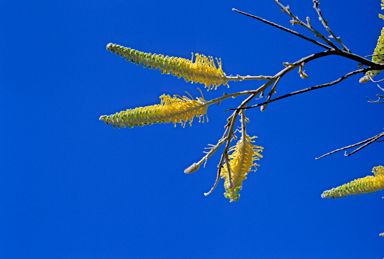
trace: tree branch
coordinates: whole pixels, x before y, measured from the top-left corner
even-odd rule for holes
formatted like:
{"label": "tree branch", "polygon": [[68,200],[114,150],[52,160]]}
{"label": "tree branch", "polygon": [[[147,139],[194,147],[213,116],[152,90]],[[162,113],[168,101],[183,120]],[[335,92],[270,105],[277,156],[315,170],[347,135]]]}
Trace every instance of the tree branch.
{"label": "tree branch", "polygon": [[[372,137],[368,139],[342,148],[332,151],[314,159],[318,160],[324,157],[337,152],[340,151],[344,150],[357,146],[361,145],[363,146],[361,146],[350,153],[348,154],[345,153],[345,156],[349,156],[359,151],[360,150],[376,141],[382,137],[384,137],[384,132],[381,133]],[[364,145],[362,145],[363,143]],[[365,143],[367,144],[364,144]]]}
{"label": "tree branch", "polygon": [[[266,100],[268,101],[255,105],[242,108],[244,109],[249,109],[258,107],[286,98],[295,95],[314,90],[330,86],[338,83],[353,75],[361,73],[365,71],[365,69],[360,69],[355,71],[354,71],[347,74],[332,82],[315,86],[304,89],[287,94],[276,98],[271,100]],[[234,109],[228,109],[231,110],[236,110]]]}
{"label": "tree branch", "polygon": [[229,128],[228,132],[227,130],[225,131],[229,133],[228,134],[226,138],[226,146],[223,152],[221,157],[220,162],[218,165],[218,171],[215,183],[214,184],[214,185],[208,193],[204,193],[205,196],[207,196],[212,193],[212,192],[216,187],[219,181],[221,174],[221,172],[223,165],[222,166],[225,156],[225,155],[228,151],[229,145],[231,141],[235,122],[238,112],[239,111],[235,111],[228,119],[229,123],[228,128]]}
{"label": "tree branch", "polygon": [[306,24],[299,19],[298,17],[293,15],[289,9],[289,6],[286,7],[282,5],[279,1],[280,0],[273,0],[282,8],[282,12],[283,11],[289,15],[289,16],[294,20],[290,22],[293,24],[298,24],[303,26],[316,34],[314,35],[322,39],[329,45],[336,50],[339,50],[336,45],[335,45],[327,38],[322,34],[315,30],[311,25],[309,21],[309,18],[307,18],[307,24]]}
{"label": "tree branch", "polygon": [[319,16],[319,19],[322,23],[325,28],[331,35],[330,37],[334,39],[343,47],[345,51],[350,52],[352,52],[341,42],[340,37],[336,37],[328,26],[328,24],[327,20],[324,20],[323,15],[322,17],[321,10],[317,7],[320,5],[319,1],[315,0],[313,0],[315,10],[316,10]]}
{"label": "tree branch", "polygon": [[333,49],[329,47],[324,44],[309,38],[299,33],[287,28],[277,24],[264,19],[247,13],[240,11],[234,8],[232,10],[244,15],[245,15],[263,22],[278,28],[282,30],[293,34],[302,38],[326,49],[330,50]]}

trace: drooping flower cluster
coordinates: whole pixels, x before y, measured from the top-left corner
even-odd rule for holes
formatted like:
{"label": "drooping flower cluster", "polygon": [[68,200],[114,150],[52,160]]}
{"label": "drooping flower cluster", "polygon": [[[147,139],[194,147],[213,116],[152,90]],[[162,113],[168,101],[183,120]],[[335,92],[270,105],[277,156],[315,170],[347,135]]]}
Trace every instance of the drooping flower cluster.
{"label": "drooping flower cluster", "polygon": [[339,197],[337,198],[345,197],[349,195],[363,194],[373,192],[384,189],[384,166],[378,166],[373,168],[372,172],[373,172],[374,176],[367,176],[363,178],[360,178],[338,187],[323,192],[321,196],[323,198],[328,198],[333,197],[331,198]]}
{"label": "drooping flower cluster", "polygon": [[[235,144],[237,145],[232,147],[228,150],[233,153],[229,157],[229,163],[231,172],[232,182],[232,188],[229,188],[229,179],[228,172],[226,163],[223,165],[222,174],[222,178],[225,178],[224,186],[226,190],[224,196],[232,202],[238,200],[241,195],[237,193],[242,189],[242,184],[243,180],[247,178],[247,174],[251,171],[257,171],[256,166],[259,166],[254,161],[258,160],[263,156],[259,153],[263,151],[263,147],[257,146],[252,144],[253,140],[257,136],[250,137],[246,134],[241,137],[241,139]],[[254,166],[254,170],[250,169]]]}
{"label": "drooping flower cluster", "polygon": [[107,50],[111,51],[111,52],[126,58],[126,60],[138,65],[142,64],[143,66],[155,69],[159,69],[163,74],[171,74],[178,77],[178,78],[183,77],[187,82],[191,81],[192,82],[204,84],[209,89],[215,89],[222,84],[226,85],[228,81],[225,74],[222,69],[221,59],[216,59],[219,67],[217,68],[213,58],[211,56],[207,57],[200,54],[195,54],[196,57],[194,61],[193,53],[191,60],[178,57],[171,57],[158,54],[154,54],[142,52],[115,44],[109,43],[107,46]]}
{"label": "drooping flower cluster", "polygon": [[110,115],[104,115],[100,117],[100,120],[106,122],[107,125],[112,124],[115,128],[116,124],[118,128],[123,127],[123,128],[127,127],[150,125],[156,123],[168,123],[173,122],[176,127],[176,123],[181,123],[183,127],[188,120],[191,126],[194,117],[198,117],[200,122],[200,119],[206,115],[208,106],[206,102],[203,98],[197,98],[196,101],[185,96],[181,97],[177,96],[172,97],[164,94],[165,95],[160,96],[161,102],[160,104],[132,109],[131,109]]}

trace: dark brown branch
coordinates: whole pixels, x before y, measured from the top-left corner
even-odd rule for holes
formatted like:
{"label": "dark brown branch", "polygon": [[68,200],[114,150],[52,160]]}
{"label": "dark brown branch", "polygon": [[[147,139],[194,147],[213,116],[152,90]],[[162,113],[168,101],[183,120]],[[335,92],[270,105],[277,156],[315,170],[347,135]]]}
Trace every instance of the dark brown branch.
{"label": "dark brown branch", "polygon": [[326,45],[307,37],[299,33],[287,28],[277,24],[264,19],[247,13],[240,11],[234,8],[232,10],[252,18],[256,19],[265,23],[273,26],[278,28],[282,30],[290,33],[302,38],[326,49],[330,50],[333,48],[331,48]]}
{"label": "dark brown branch", "polygon": [[340,37],[336,37],[331,30],[328,25],[328,22],[325,20],[324,19],[321,13],[321,9],[317,7],[320,5],[319,1],[315,0],[313,0],[314,6],[313,6],[316,11],[317,11],[319,18],[319,19],[322,23],[326,30],[330,33],[330,37],[334,39],[342,46],[344,50],[350,53],[351,51],[341,42]]}
{"label": "dark brown branch", "polygon": [[[376,141],[382,137],[384,137],[384,132],[381,133],[372,137],[368,139],[342,148],[332,151],[317,158],[315,159],[317,160],[334,153],[351,148],[357,146],[361,145],[363,146],[361,146],[350,153],[348,154],[345,153],[345,156],[349,156],[359,151],[360,150]],[[363,143],[364,145],[362,145]]]}
{"label": "dark brown branch", "polygon": [[298,17],[293,15],[289,8],[289,6],[285,6],[280,3],[279,0],[273,0],[282,8],[281,10],[289,15],[292,19],[292,21],[290,21],[293,25],[296,24],[302,25],[303,26],[313,32],[314,32],[316,37],[320,37],[323,40],[329,45],[336,50],[339,50],[336,45],[335,45],[326,37],[325,36],[314,29],[312,27],[308,18],[307,16],[307,24],[306,24],[299,19]]}
{"label": "dark brown branch", "polygon": [[382,65],[375,63],[360,56],[355,54],[343,51],[334,51],[334,55],[342,56],[355,61],[359,62],[364,65],[368,66],[371,68],[368,70],[382,70],[384,69],[384,65]]}
{"label": "dark brown branch", "polygon": [[350,153],[348,154],[347,155],[346,151],[344,155],[346,156],[349,156],[357,152],[362,149],[371,144],[379,139],[384,136],[384,132],[382,133],[375,136],[377,137],[372,138],[372,140],[367,143],[356,149]]}
{"label": "dark brown branch", "polygon": [[[364,72],[366,70],[364,69],[361,69],[354,71],[347,74],[336,80],[332,82],[315,86],[304,89],[287,94],[268,101],[255,105],[247,107],[242,108],[244,109],[249,109],[259,107],[275,101],[276,101],[295,95],[310,91],[326,87],[336,84],[340,82],[353,75]],[[237,110],[235,109],[228,109],[231,110]]]}
{"label": "dark brown branch", "polygon": [[384,69],[384,65],[380,65],[375,63],[355,54],[345,51],[341,50],[336,47],[336,49],[333,49],[319,42],[309,38],[292,30],[259,17],[246,13],[233,8],[232,10],[244,15],[254,18],[268,24],[278,28],[285,31],[293,34],[311,42],[315,44],[325,48],[332,52],[333,55],[337,55],[345,57],[349,59],[354,60],[368,66],[372,68],[372,70],[382,70]]}
{"label": "dark brown branch", "polygon": [[272,96],[276,91],[276,87],[278,82],[280,81],[281,77],[279,77],[275,82],[269,94],[268,93],[267,101],[266,101],[264,106],[262,106],[261,111],[265,111],[266,108]]}

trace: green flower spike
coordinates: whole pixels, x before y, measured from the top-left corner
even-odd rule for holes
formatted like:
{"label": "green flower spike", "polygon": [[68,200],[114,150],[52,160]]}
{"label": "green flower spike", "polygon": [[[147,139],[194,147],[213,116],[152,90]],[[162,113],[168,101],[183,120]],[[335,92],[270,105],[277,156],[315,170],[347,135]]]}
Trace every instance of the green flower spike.
{"label": "green flower spike", "polygon": [[[380,35],[372,57],[372,62],[380,64],[384,64],[384,28],[383,28]],[[367,72],[365,76],[361,78],[359,82],[363,83],[367,82],[375,76],[380,74],[380,70],[372,70]],[[380,9],[384,9],[384,0],[382,0],[381,6],[382,8]],[[379,14],[380,19],[384,19],[384,15]]]}
{"label": "green flower spike", "polygon": [[[227,167],[225,163],[222,169],[222,178],[225,178],[224,186],[226,190],[224,196],[232,202],[238,200],[241,195],[237,193],[242,189],[242,184],[243,180],[247,178],[246,175],[251,171],[257,171],[256,166],[259,165],[253,162],[263,156],[259,153],[263,151],[263,147],[256,146],[252,144],[253,140],[257,136],[250,137],[246,134],[241,136],[241,139],[235,145],[228,150],[233,152],[229,157],[229,163],[231,171],[232,182],[233,184],[232,188],[228,188],[229,186],[229,179]],[[254,170],[250,169],[254,166]]]}
{"label": "green flower spike", "polygon": [[192,82],[204,84],[209,90],[214,88],[215,89],[222,84],[227,85],[228,80],[225,73],[223,72],[222,67],[221,59],[217,59],[218,67],[217,69],[214,60],[211,56],[207,57],[199,54],[195,54],[196,58],[193,62],[193,52],[192,55],[192,60],[184,59],[184,58],[164,56],[160,54],[154,54],[142,52],[115,44],[109,43],[107,46],[107,50],[111,51],[111,52],[126,58],[126,60],[138,65],[142,64],[144,68],[147,67],[160,70],[164,74],[171,74],[178,77],[178,78],[183,77],[186,82]]}
{"label": "green flower spike", "polygon": [[363,178],[360,178],[338,187],[323,192],[321,196],[323,198],[328,198],[333,197],[331,198],[339,197],[337,198],[345,197],[348,195],[364,194],[384,189],[384,166],[378,166],[373,168],[372,172],[373,172],[374,176],[367,176]]}
{"label": "green flower spike", "polygon": [[127,127],[150,125],[156,123],[168,123],[173,122],[176,127],[176,123],[181,123],[184,128],[186,122],[189,120],[191,126],[194,116],[199,117],[199,122],[203,116],[203,119],[207,112],[208,104],[203,98],[197,98],[197,100],[193,100],[185,96],[181,97],[177,96],[172,97],[164,94],[165,95],[160,96],[161,102],[160,104],[132,109],[130,109],[111,115],[104,115],[100,117],[100,120],[106,122],[106,125],[113,124],[114,129],[117,124],[117,128],[129,126]]}
{"label": "green flower spike", "polygon": [[381,32],[381,34],[379,38],[373,54],[372,60],[373,62],[381,64],[384,63],[384,27]]}

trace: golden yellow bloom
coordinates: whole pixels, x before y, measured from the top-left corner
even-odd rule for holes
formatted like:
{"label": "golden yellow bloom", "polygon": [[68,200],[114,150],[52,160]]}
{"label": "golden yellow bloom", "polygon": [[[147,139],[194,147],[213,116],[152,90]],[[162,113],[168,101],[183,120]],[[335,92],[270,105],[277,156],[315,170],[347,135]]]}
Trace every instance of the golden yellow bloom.
{"label": "golden yellow bloom", "polygon": [[173,122],[176,127],[176,123],[181,123],[183,127],[189,119],[191,126],[194,116],[198,117],[199,121],[206,115],[208,106],[207,102],[202,98],[197,98],[197,100],[193,100],[185,96],[181,97],[177,96],[172,97],[164,94],[165,95],[160,96],[161,102],[160,104],[132,109],[130,109],[111,115],[104,115],[100,117],[100,120],[106,122],[107,126],[111,123],[115,128],[116,124],[118,128],[129,126],[127,127],[150,125],[156,123],[166,123]]}
{"label": "golden yellow bloom", "polygon": [[232,153],[229,157],[229,163],[231,171],[232,181],[233,185],[232,188],[228,188],[229,180],[227,166],[225,163],[222,169],[222,178],[225,178],[224,186],[226,190],[224,196],[232,202],[234,201],[238,201],[240,194],[238,194],[242,187],[243,180],[247,178],[246,175],[250,172],[252,167],[254,167],[253,171],[257,171],[256,166],[259,165],[253,162],[263,156],[258,152],[262,152],[263,147],[256,146],[252,144],[253,140],[252,139],[256,138],[255,136],[251,138],[246,134],[241,137],[241,138],[236,144],[236,146],[234,146],[229,149]]}
{"label": "golden yellow bloom", "polygon": [[216,88],[222,84],[226,85],[228,81],[225,74],[222,69],[221,59],[217,59],[218,67],[217,69],[214,60],[211,56],[207,57],[199,54],[195,54],[195,61],[193,61],[193,52],[191,60],[178,57],[171,57],[158,54],[145,53],[140,51],[110,43],[107,46],[107,50],[111,51],[111,52],[126,58],[126,60],[138,65],[142,64],[142,66],[160,70],[164,74],[171,74],[178,77],[178,78],[183,77],[187,82],[191,81],[192,82],[204,84],[209,89]]}
{"label": "golden yellow bloom", "polygon": [[338,187],[334,188],[330,190],[324,191],[321,197],[324,198],[347,197],[345,196],[350,195],[363,194],[373,192],[373,193],[378,190],[382,190],[384,187],[384,166],[378,166],[373,168],[372,172],[374,173],[374,176],[367,176],[363,178],[360,178]]}

